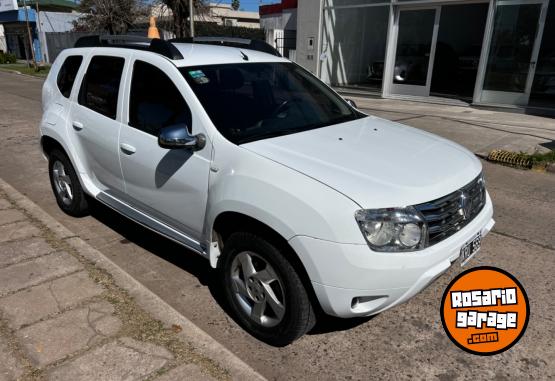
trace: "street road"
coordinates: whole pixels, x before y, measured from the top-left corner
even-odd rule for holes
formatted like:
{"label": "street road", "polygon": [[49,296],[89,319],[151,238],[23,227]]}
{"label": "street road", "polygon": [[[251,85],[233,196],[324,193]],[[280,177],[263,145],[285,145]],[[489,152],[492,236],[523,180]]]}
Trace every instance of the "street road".
{"label": "street road", "polygon": [[466,266],[489,265],[500,267],[515,275],[525,287],[531,303],[531,317],[526,334],[517,345],[510,350],[494,357],[483,357],[467,354],[452,344],[442,330],[439,309],[442,293],[447,284],[462,268],[457,264],[427,289],[409,302],[369,319],[346,320],[328,319],[317,326],[314,332],[285,348],[274,348],[259,342],[244,332],[226,313],[222,306],[215,274],[203,259],[119,216],[99,205],[94,206],[92,216],[79,219],[69,217],[60,212],[54,200],[48,180],[47,165],[39,151],[37,126],[41,116],[41,80],[0,72],[0,176],[119,265],[130,274],[264,375],[270,379],[374,379],[436,378],[443,380],[462,378],[513,379],[532,378],[541,379],[555,377],[555,313],[553,284],[555,269],[555,176],[483,163],[489,191],[494,201],[496,225],[493,232],[484,239],[482,251]]}

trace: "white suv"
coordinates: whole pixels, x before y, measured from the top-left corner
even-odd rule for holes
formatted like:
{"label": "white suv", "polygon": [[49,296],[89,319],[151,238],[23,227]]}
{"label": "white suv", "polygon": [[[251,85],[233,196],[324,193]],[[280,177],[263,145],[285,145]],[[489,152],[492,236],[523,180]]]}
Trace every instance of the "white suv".
{"label": "white suv", "polygon": [[481,163],[467,149],[432,134],[364,114],[303,68],[283,58],[254,49],[254,45],[232,40],[233,47],[194,42],[113,43],[98,38],[80,43],[91,46],[64,50],[57,58],[43,87],[44,114],[40,127],[42,149],[48,159],[51,185],[60,208],[72,216],[87,214],[87,194],[137,222],[205,257],[219,272],[228,301],[237,321],[254,336],[274,345],[286,345],[312,329],[318,311],[344,318],[376,314],[413,297],[457,261],[464,264],[480,247],[481,238],[494,226],[492,204],[481,173]]}

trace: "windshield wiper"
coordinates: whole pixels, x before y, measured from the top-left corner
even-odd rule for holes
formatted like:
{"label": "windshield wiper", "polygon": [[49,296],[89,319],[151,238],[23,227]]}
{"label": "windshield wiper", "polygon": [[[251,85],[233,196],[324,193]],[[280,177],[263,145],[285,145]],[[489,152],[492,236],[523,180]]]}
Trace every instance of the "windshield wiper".
{"label": "windshield wiper", "polygon": [[239,138],[237,144],[242,144],[258,140],[267,139],[280,136],[302,132],[337,124],[348,122],[354,120],[358,119],[362,116],[356,115],[344,115],[337,118],[329,120],[325,122],[312,124],[296,128],[282,129],[264,132],[259,134],[254,134],[243,138]]}

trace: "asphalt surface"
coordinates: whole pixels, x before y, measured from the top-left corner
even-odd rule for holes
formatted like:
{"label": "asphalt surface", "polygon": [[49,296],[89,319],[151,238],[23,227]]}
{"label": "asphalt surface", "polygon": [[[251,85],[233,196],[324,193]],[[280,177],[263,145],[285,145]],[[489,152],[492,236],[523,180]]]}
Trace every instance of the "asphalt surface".
{"label": "asphalt surface", "polygon": [[[370,319],[345,320],[325,319],[309,334],[286,348],[274,348],[261,343],[243,331],[229,316],[222,305],[216,275],[205,260],[119,216],[101,205],[94,205],[92,216],[76,219],[61,213],[57,207],[48,182],[47,165],[39,150],[37,127],[41,117],[40,92],[41,80],[0,72],[0,176],[93,246],[105,254],[143,284],[269,379],[385,379],[436,378],[441,380],[462,379],[545,379],[555,377],[555,308],[553,283],[555,270],[555,176],[483,163],[489,191],[494,201],[496,225],[492,233],[485,238],[481,252],[464,268],[456,264],[432,285],[410,301]],[[439,314],[439,306],[443,290],[451,279],[465,268],[479,265],[489,265],[502,268],[516,276],[526,289],[531,303],[531,317],[527,331],[518,344],[505,353],[491,357],[475,356],[464,352],[451,343],[443,331]]]}

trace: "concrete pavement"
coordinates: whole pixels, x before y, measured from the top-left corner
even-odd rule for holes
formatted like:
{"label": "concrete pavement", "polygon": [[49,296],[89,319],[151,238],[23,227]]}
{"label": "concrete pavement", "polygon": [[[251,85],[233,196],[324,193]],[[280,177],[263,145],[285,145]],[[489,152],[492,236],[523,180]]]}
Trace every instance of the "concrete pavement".
{"label": "concrete pavement", "polygon": [[[0,380],[127,380],[143,379],[156,380],[192,379],[196,380],[263,379],[262,377],[187,320],[180,316],[162,301],[131,280],[114,264],[52,218],[0,178]],[[149,309],[161,316],[149,313]]]}
{"label": "concrete pavement", "polygon": [[0,175],[21,192],[25,194],[49,214],[115,263],[137,282],[147,288],[267,378],[274,380],[313,379],[322,380],[415,379],[555,379],[555,330],[553,274],[555,270],[555,214],[552,209],[555,204],[555,176],[519,170],[483,162],[488,188],[494,203],[496,224],[492,233],[485,238],[482,249],[467,266],[488,265],[500,267],[515,275],[524,286],[530,297],[532,312],[528,330],[518,344],[506,353],[492,357],[478,357],[463,352],[452,344],[443,331],[438,311],[442,292],[451,279],[467,267],[454,266],[433,284],[412,300],[371,319],[345,320],[330,319],[321,321],[313,332],[286,348],[275,348],[264,345],[247,334],[227,314],[218,292],[219,282],[205,260],[129,221],[101,205],[95,205],[91,216],[79,219],[72,218],[59,211],[51,191],[45,163],[38,146],[37,127],[40,116],[40,80],[0,73]]}
{"label": "concrete pavement", "polygon": [[555,149],[555,118],[550,118],[500,111],[487,110],[469,107],[427,103],[402,100],[361,97],[346,95],[344,97],[353,99],[361,110],[369,114],[412,126],[438,135],[454,141],[466,147],[481,157],[487,157],[490,152],[495,149],[501,149],[516,152],[525,152],[531,154],[537,152],[546,152],[550,149]]}

